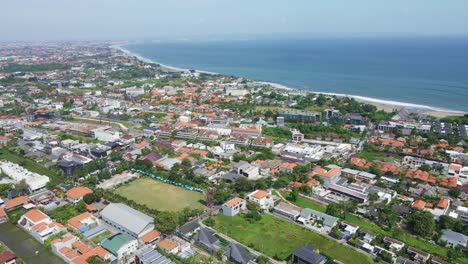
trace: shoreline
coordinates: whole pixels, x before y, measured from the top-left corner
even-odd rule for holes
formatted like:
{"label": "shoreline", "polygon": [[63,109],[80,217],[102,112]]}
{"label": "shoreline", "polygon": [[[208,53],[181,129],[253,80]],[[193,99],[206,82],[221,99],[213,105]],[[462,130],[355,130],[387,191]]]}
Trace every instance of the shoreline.
{"label": "shoreline", "polygon": [[[262,84],[270,85],[272,88],[280,90],[292,91],[301,94],[313,93],[314,94],[320,94],[332,96],[352,98],[361,103],[367,103],[376,106],[378,110],[382,110],[388,112],[398,111],[404,108],[409,108],[421,114],[433,116],[439,118],[450,116],[462,116],[466,113],[463,111],[447,109],[418,104],[389,100],[374,98],[364,96],[336,93],[331,93],[299,89],[290,87],[277,83],[253,80],[252,81]],[[119,50],[129,56],[133,56],[144,62],[158,64],[163,68],[173,71],[179,71],[183,72],[191,70],[189,69],[181,68],[163,64],[147,58],[137,53],[131,51],[122,47],[127,44],[116,44],[109,47]],[[197,72],[207,74],[218,75],[219,73],[212,72],[194,69]]]}

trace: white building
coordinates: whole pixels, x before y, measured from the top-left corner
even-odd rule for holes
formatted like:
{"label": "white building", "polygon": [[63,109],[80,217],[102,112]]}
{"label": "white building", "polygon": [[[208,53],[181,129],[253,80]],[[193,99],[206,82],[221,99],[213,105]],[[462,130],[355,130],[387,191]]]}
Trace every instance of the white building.
{"label": "white building", "polygon": [[254,180],[258,179],[261,177],[259,167],[255,166],[252,165],[246,162],[241,161],[237,166],[237,173],[245,176],[249,179]]}
{"label": "white building", "polygon": [[119,233],[108,238],[101,243],[101,246],[110,252],[120,260],[121,259],[127,256],[130,256],[137,250],[138,246],[138,240],[126,234]]}
{"label": "white building", "polygon": [[249,201],[255,203],[259,205],[261,209],[266,210],[267,210],[274,207],[279,200],[279,198],[275,196],[274,196],[267,192],[262,190],[256,190],[247,196]]}
{"label": "white building", "polygon": [[120,132],[111,128],[100,128],[92,130],[95,139],[106,142],[115,141],[119,139],[120,137]]}
{"label": "white building", "polygon": [[105,207],[101,213],[102,220],[103,220],[108,224],[121,231],[128,234],[133,237],[138,238],[150,232],[154,229],[154,220],[153,218],[134,209],[124,204],[118,203],[112,203]]}
{"label": "white building", "polygon": [[17,183],[24,179],[29,188],[32,192],[46,187],[46,186],[49,181],[49,177],[35,173],[29,171],[25,169],[17,164],[9,162],[0,162],[0,168],[2,172],[6,174],[9,178],[13,179]]}
{"label": "white building", "polygon": [[245,200],[238,197],[237,197],[230,200],[221,206],[224,214],[230,216],[234,216],[241,212],[241,211],[246,209],[246,202]]}
{"label": "white building", "polygon": [[22,216],[18,222],[19,226],[28,232],[37,240],[41,243],[44,243],[47,238],[55,234],[57,234],[63,231],[66,231],[66,228],[62,225],[51,220],[52,219],[40,211],[36,209],[32,209],[27,212]]}

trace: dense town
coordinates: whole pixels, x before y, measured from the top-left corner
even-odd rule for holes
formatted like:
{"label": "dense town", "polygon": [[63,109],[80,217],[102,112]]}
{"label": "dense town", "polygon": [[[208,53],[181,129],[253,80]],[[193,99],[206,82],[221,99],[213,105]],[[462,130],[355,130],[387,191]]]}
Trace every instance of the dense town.
{"label": "dense town", "polygon": [[468,115],[439,118],[426,115],[416,109],[402,108],[389,112],[355,99],[276,88],[269,84],[237,77],[168,68],[131,55],[111,43],[78,42],[74,43],[6,44],[0,48],[0,263],[158,263],[312,263],[468,263],[468,144],[467,139]]}

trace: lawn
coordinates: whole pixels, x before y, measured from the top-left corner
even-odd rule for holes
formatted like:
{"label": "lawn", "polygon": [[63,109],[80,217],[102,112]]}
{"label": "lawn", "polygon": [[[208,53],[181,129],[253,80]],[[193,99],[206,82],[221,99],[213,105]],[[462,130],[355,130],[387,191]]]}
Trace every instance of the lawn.
{"label": "lawn", "polygon": [[384,153],[371,151],[361,151],[358,155],[359,158],[363,158],[370,162],[376,161],[376,160],[380,161],[389,162],[396,160],[402,160],[400,159],[402,158],[397,155],[393,155],[388,153]]}
{"label": "lawn", "polygon": [[316,247],[322,255],[342,261],[344,263],[374,263],[370,258],[350,248],[340,244],[328,238],[299,226],[270,215],[262,214],[262,218],[259,222],[250,223],[241,216],[230,217],[219,213],[215,220],[214,228],[220,232],[225,234],[242,243],[268,256],[281,260],[286,260],[297,247],[301,246],[312,245]]}
{"label": "lawn", "polygon": [[112,234],[109,230],[105,230],[105,231],[95,236],[90,240],[96,245],[100,243],[103,238],[107,238]]}
{"label": "lawn", "polygon": [[[427,252],[433,254],[443,257],[447,257],[447,249],[437,245],[432,244],[424,240],[419,239],[406,234],[396,233],[382,229],[381,227],[375,224],[370,221],[358,216],[351,214],[346,214],[344,221],[345,221],[381,235],[388,236],[401,241],[405,243],[409,246],[411,246]],[[291,202],[300,207],[305,208],[309,208],[314,209],[318,211],[325,212],[326,208],[325,207],[303,198],[299,197],[297,201]],[[462,263],[468,263],[464,261]]]}
{"label": "lawn", "polygon": [[200,201],[204,201],[204,195],[198,192],[185,190],[185,189],[158,181],[147,177],[142,177],[140,178],[120,187],[115,190],[116,193],[138,203],[143,204],[153,209],[164,211],[180,211],[186,207],[193,209],[202,209],[203,205]]}

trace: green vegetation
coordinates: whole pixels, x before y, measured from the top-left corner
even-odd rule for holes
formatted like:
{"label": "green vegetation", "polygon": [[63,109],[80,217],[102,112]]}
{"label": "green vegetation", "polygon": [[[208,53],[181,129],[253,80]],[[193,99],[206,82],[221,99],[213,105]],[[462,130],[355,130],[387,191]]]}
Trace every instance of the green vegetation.
{"label": "green vegetation", "polygon": [[52,63],[48,63],[50,64],[33,64],[29,65],[23,64],[8,64],[4,66],[0,70],[0,72],[10,73],[19,72],[38,72],[56,70],[65,70],[70,68],[70,66],[62,64]]}
{"label": "green vegetation", "polygon": [[51,186],[56,186],[65,181],[66,180],[62,177],[55,171],[48,169],[37,163],[29,159],[20,156],[12,152],[5,148],[0,148],[0,160],[6,160],[17,164],[32,172],[47,176],[49,177],[50,181],[48,185]]}
{"label": "green vegetation", "polygon": [[96,245],[100,243],[103,238],[107,238],[108,237],[112,234],[109,230],[105,230],[104,232],[99,234],[95,236],[90,240]]}
{"label": "green vegetation", "polygon": [[274,138],[275,142],[280,142],[291,139],[292,134],[288,129],[276,127],[264,127],[262,131],[263,135],[266,136]]}
{"label": "green vegetation", "polygon": [[259,221],[250,222],[242,216],[230,217],[219,213],[214,222],[214,228],[220,232],[225,234],[246,245],[266,255],[279,260],[284,260],[288,258],[293,250],[300,246],[313,245],[318,249],[320,253],[330,258],[339,260],[345,263],[374,263],[371,259],[364,255],[350,248],[340,244],[321,235],[294,224],[285,221],[270,215],[263,215]]}
{"label": "green vegetation", "polygon": [[26,213],[27,210],[22,208],[18,208],[18,209],[13,210],[9,212],[7,212],[7,216],[8,216],[10,222],[16,224],[24,213]]}
{"label": "green vegetation", "polygon": [[[381,235],[388,236],[401,241],[408,245],[419,249],[429,253],[435,255],[446,258],[448,251],[446,248],[436,245],[430,243],[425,240],[421,240],[416,237],[413,237],[403,232],[399,229],[395,229],[391,231],[385,230],[381,227],[361,217],[351,214],[347,213],[345,216],[345,221]],[[292,203],[298,206],[311,208],[320,211],[325,212],[326,208],[322,206],[307,200],[300,198],[299,197],[298,201]]]}
{"label": "green vegetation", "polygon": [[448,116],[439,120],[442,122],[448,123],[452,123],[463,124],[468,125],[468,114],[466,114],[462,116]]}
{"label": "green vegetation", "polygon": [[295,201],[291,201],[291,203],[302,208],[308,208],[321,212],[326,212],[326,207],[321,205],[317,203],[315,203],[302,197],[297,197],[299,198]]}
{"label": "green vegetation", "polygon": [[8,191],[14,188],[14,185],[12,184],[0,184],[0,195],[1,197],[5,197],[8,196]]}
{"label": "green vegetation", "polygon": [[199,202],[204,200],[204,195],[198,192],[190,191],[149,178],[143,177],[125,185],[121,186],[115,190],[115,193],[141,204],[143,204],[151,208],[162,211],[170,211],[175,212],[180,211],[187,207],[194,209],[200,209],[204,206]]}
{"label": "green vegetation", "polygon": [[141,78],[150,78],[154,77],[154,73],[151,71],[143,68],[139,68],[134,66],[129,66],[131,67],[126,67],[110,73],[109,76],[114,79],[127,80],[129,80]]}
{"label": "green vegetation", "polygon": [[375,160],[384,161],[388,161],[391,159],[402,159],[398,156],[385,153],[370,151],[369,151],[363,150],[365,151],[361,151],[358,155],[359,158],[363,158],[370,162],[377,161]]}
{"label": "green vegetation", "polygon": [[56,209],[46,212],[49,216],[57,221],[62,224],[66,224],[69,219],[85,212],[86,212],[86,206],[83,201],[81,201],[75,206],[71,204],[67,204],[56,208]]}

